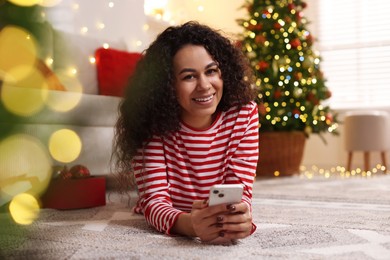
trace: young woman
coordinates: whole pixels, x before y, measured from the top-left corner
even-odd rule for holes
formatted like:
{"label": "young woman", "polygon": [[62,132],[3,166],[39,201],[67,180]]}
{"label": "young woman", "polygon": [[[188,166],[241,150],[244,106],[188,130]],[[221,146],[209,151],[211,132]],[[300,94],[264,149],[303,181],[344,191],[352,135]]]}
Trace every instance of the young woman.
{"label": "young woman", "polygon": [[[180,26],[170,27],[160,34],[145,52],[129,82],[124,99],[120,105],[120,113],[116,128],[115,150],[122,181],[134,176],[139,195],[135,211],[144,215],[147,222],[160,232],[199,238],[203,241],[213,241],[220,236],[229,241],[244,238],[255,232],[255,226],[252,222],[251,209],[252,187],[255,175],[258,156],[258,112],[254,97],[251,72],[241,51],[234,46],[230,40],[215,30],[195,22],[189,22]],[[213,184],[241,184],[245,187],[241,203],[209,206],[207,202],[210,188]]]}

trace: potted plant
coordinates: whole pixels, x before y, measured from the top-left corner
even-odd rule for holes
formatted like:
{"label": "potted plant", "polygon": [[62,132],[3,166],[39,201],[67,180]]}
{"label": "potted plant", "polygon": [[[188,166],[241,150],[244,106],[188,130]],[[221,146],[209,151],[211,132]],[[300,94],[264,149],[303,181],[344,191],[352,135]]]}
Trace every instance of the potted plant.
{"label": "potted plant", "polygon": [[325,84],[326,81],[320,67],[321,56],[313,49],[314,36],[306,29],[307,21],[302,12],[308,4],[300,0],[281,0],[277,1],[261,0],[247,0],[243,6],[248,11],[248,18],[236,20],[243,28],[243,32],[239,37],[239,45],[248,58],[254,71],[256,86],[258,93],[257,101],[259,106],[259,148],[260,154],[257,175],[290,175],[298,172],[303,154],[305,139],[312,134],[320,134],[326,132],[337,134],[337,116],[327,105],[323,105],[321,102],[331,97],[331,93]]}

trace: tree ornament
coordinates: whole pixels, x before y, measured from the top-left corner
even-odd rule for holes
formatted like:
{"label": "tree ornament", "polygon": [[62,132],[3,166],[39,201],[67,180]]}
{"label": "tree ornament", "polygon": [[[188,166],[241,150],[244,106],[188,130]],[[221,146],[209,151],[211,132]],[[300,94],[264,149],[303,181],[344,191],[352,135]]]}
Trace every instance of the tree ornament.
{"label": "tree ornament", "polygon": [[282,90],[281,92],[278,88],[278,90],[275,90],[274,94],[274,98],[276,99],[280,99],[280,98],[282,95]]}
{"label": "tree ornament", "polygon": [[277,23],[274,23],[273,27],[275,30],[279,30],[283,27],[282,26],[279,22],[275,22]]}
{"label": "tree ornament", "polygon": [[290,43],[291,47],[295,49],[297,49],[300,45],[301,47],[301,40],[300,42],[299,38],[296,38],[290,41]]}
{"label": "tree ornament", "polygon": [[326,122],[329,126],[333,121],[333,115],[331,113],[327,113],[325,117],[326,118]]}
{"label": "tree ornament", "polygon": [[255,38],[255,43],[257,43],[259,45],[264,45],[264,44],[266,40],[266,38],[262,35],[257,35]]}
{"label": "tree ornament", "polygon": [[312,46],[312,45],[314,41],[313,37],[309,32],[306,36],[306,41],[308,45],[308,46]]}
{"label": "tree ornament", "polygon": [[265,72],[269,67],[269,63],[265,61],[261,60],[263,61],[259,61],[258,65],[257,63],[258,69],[258,71],[261,72]]}
{"label": "tree ornament", "polygon": [[61,171],[59,173],[59,178],[63,179],[65,179],[63,180],[68,179],[72,178],[72,174],[70,172],[67,166],[65,165]]}
{"label": "tree ornament", "polygon": [[74,178],[83,178],[90,177],[90,172],[88,168],[82,165],[76,165],[72,167],[71,168],[69,171],[73,179]]}
{"label": "tree ornament", "polygon": [[292,112],[293,112],[293,115],[298,115],[298,117],[301,113],[299,109],[298,108],[294,108]]}
{"label": "tree ornament", "polygon": [[295,72],[294,75],[294,79],[298,81],[300,81],[302,78],[302,72]]}

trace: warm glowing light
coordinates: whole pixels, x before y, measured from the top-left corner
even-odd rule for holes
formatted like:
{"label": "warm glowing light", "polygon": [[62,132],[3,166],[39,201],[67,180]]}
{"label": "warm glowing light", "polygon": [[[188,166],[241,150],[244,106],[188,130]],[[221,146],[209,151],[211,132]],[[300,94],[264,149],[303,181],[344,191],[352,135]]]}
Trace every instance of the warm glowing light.
{"label": "warm glowing light", "polygon": [[49,140],[49,151],[53,158],[60,162],[67,163],[71,162],[78,158],[80,154],[82,145],[81,141],[79,137],[73,130],[67,129],[62,129],[57,131],[52,134]]}
{"label": "warm glowing light", "polygon": [[49,57],[50,58],[46,58],[45,62],[47,66],[48,64],[49,68],[53,63],[54,62],[53,58]]}
{"label": "warm glowing light", "polygon": [[76,68],[75,67],[71,67],[70,69],[69,67],[69,74],[73,76],[76,76],[78,72]]}
{"label": "warm glowing light", "polygon": [[105,28],[105,24],[101,22],[100,22],[96,24],[96,26],[99,30],[103,30]]}
{"label": "warm glowing light", "polygon": [[31,6],[39,4],[42,0],[7,0],[10,2],[16,5],[23,6]]}
{"label": "warm glowing light", "polygon": [[108,49],[110,47],[108,43],[105,43],[101,46],[105,49]]}
{"label": "warm glowing light", "polygon": [[88,28],[87,27],[83,27],[80,29],[80,33],[82,34],[86,34],[88,32]]}
{"label": "warm glowing light", "polygon": [[[17,115],[26,117],[33,115],[37,113],[42,109],[48,94],[48,87],[46,79],[42,74],[42,73],[35,68],[33,68],[29,76],[20,81],[10,83],[6,80],[3,84],[1,91],[1,99],[3,103],[7,110]],[[15,75],[19,73],[14,71],[22,70],[21,74],[26,70],[21,66],[11,72]]]}
{"label": "warm glowing light", "polygon": [[150,28],[149,24],[144,24],[143,26],[143,30],[146,31],[148,31]]}
{"label": "warm glowing light", "polygon": [[113,8],[114,6],[114,2],[109,2],[108,5],[109,8]]}
{"label": "warm glowing light", "polygon": [[82,91],[78,90],[80,91],[75,92],[71,91],[61,92],[53,91],[49,92],[48,99],[47,97],[46,103],[48,107],[55,111],[64,112],[69,111],[76,107],[79,103],[81,99],[82,95]]}
{"label": "warm glowing light", "polygon": [[168,0],[145,0],[144,3],[144,13],[147,15],[159,16],[161,18],[163,15],[165,11],[165,9],[168,3]]}
{"label": "warm glowing light", "polygon": [[51,160],[46,147],[38,139],[28,135],[22,134],[17,134],[15,135],[11,135],[0,142],[0,188],[1,192],[0,201],[0,206],[10,201],[16,194],[27,192],[36,196],[40,194],[46,189],[51,177]]}
{"label": "warm glowing light", "polygon": [[200,5],[197,7],[197,9],[199,12],[203,12],[204,10],[204,6]]}
{"label": "warm glowing light", "polygon": [[89,57],[89,61],[91,64],[95,64],[96,62],[96,58],[93,56],[91,56]]}
{"label": "warm glowing light", "polygon": [[12,217],[16,223],[23,225],[29,225],[38,217],[39,213],[39,204],[37,200],[34,196],[31,195],[26,193],[22,193],[14,197],[11,202],[9,206],[9,210]]}
{"label": "warm glowing light", "polygon": [[59,4],[62,0],[40,0],[39,3],[41,6],[48,7],[52,7]]}
{"label": "warm glowing light", "polygon": [[[35,64],[37,55],[37,46],[35,41],[33,37],[25,30],[19,27],[15,26],[5,26],[0,32],[0,71],[4,72],[9,80],[19,80],[23,78],[30,73]],[[16,70],[16,68],[20,67],[23,66],[23,69],[20,68]]]}
{"label": "warm glowing light", "polygon": [[[62,70],[58,70],[56,71],[56,75],[61,83],[65,86],[67,91],[65,92],[61,92],[61,95],[71,92],[82,93],[83,91],[83,87],[77,77],[77,70],[73,70],[68,68],[69,69]],[[49,99],[52,93],[49,93],[48,99]]]}

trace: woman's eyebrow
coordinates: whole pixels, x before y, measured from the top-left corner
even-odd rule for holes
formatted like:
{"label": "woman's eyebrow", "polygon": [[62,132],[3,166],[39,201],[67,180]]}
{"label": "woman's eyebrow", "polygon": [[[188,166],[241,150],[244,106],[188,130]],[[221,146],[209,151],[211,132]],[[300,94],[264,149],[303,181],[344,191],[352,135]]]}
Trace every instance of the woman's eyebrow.
{"label": "woman's eyebrow", "polygon": [[218,63],[216,62],[212,62],[206,66],[205,69],[207,69],[214,66],[218,66]]}
{"label": "woman's eyebrow", "polygon": [[[179,75],[183,73],[190,72],[196,72],[196,70],[191,68],[186,68],[182,69],[179,73]],[[214,66],[218,66],[218,63],[216,62],[212,62],[206,66],[205,69],[209,69],[209,68]]]}

